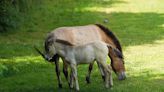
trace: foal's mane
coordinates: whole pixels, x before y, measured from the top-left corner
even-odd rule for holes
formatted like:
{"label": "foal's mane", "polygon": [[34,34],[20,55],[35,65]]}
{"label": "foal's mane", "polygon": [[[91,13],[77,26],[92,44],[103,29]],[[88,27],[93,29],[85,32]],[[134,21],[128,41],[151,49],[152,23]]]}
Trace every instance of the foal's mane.
{"label": "foal's mane", "polygon": [[64,40],[58,39],[56,39],[56,42],[61,43],[67,45],[72,46],[74,45],[69,42]]}
{"label": "foal's mane", "polygon": [[104,32],[105,32],[107,36],[111,38],[113,42],[116,46],[116,48],[120,51],[122,55],[121,54],[121,58],[123,58],[122,49],[122,48],[119,41],[112,31],[111,31],[106,27],[100,24],[94,24],[97,26]]}

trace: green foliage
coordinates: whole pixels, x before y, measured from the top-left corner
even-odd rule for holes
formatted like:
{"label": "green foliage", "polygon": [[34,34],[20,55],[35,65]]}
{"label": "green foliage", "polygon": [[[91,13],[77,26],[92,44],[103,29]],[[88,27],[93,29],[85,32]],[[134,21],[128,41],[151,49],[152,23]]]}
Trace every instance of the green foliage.
{"label": "green foliage", "polygon": [[34,5],[40,6],[38,5],[39,3],[40,5],[42,0],[1,0],[0,3],[0,32],[5,32],[10,30],[14,31],[21,26],[23,26],[21,25],[25,23],[23,22],[27,22],[24,20],[29,20],[26,18],[30,18],[29,15],[30,17],[29,13],[30,14],[29,12],[34,10],[32,9],[37,7]]}
{"label": "green foliage", "polygon": [[11,27],[15,28],[17,26],[18,22],[17,22],[19,14],[19,13],[16,9],[11,0],[1,0],[0,3],[0,15],[1,13],[0,18],[0,32],[4,32],[8,30],[8,28],[12,28]]}

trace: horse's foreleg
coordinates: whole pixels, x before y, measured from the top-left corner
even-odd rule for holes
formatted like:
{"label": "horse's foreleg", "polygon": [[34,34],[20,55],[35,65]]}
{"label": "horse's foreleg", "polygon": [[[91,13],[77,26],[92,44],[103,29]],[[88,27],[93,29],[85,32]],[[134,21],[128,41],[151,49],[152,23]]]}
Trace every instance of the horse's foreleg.
{"label": "horse's foreleg", "polygon": [[59,61],[59,57],[57,57],[55,61],[55,64],[56,68],[55,68],[58,81],[58,84],[59,88],[62,88],[62,83],[61,79],[60,74]]}
{"label": "horse's foreleg", "polygon": [[113,85],[113,81],[112,74],[112,69],[110,65],[108,65],[108,69],[110,69],[109,78],[109,84],[112,88]]}
{"label": "horse's foreleg", "polygon": [[89,66],[88,73],[86,77],[86,82],[89,83],[90,83],[90,79],[91,71],[92,71],[94,62],[92,63],[90,63]]}
{"label": "horse's foreleg", "polygon": [[109,86],[109,81],[110,69],[109,69],[105,59],[103,59],[99,61],[96,62],[99,63],[101,65],[104,70],[105,76],[105,85],[107,89]]}
{"label": "horse's foreleg", "polygon": [[73,86],[73,83],[74,85],[73,81],[74,82],[73,72],[71,68],[70,78],[70,82],[69,86],[72,90]]}
{"label": "horse's foreleg", "polygon": [[80,91],[79,90],[78,78],[77,73],[77,68],[75,64],[72,64],[70,65],[73,76],[75,83],[76,87],[76,91]]}
{"label": "horse's foreleg", "polygon": [[105,82],[105,73],[104,75],[105,72],[101,65],[102,64],[100,64],[97,62],[101,75],[104,82]]}

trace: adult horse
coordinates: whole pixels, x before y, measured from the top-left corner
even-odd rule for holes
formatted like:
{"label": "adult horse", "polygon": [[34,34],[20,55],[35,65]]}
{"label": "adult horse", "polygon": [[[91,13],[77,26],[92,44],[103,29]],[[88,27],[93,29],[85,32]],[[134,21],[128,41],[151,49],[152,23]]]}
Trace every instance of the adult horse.
{"label": "adult horse", "polygon": [[[117,57],[109,51],[109,56],[111,60],[111,64],[112,68],[117,75],[119,80],[122,80],[126,78],[125,71],[123,56],[122,56],[123,55],[121,46],[118,40],[114,34],[107,28],[102,25],[98,24],[94,24],[90,25],[81,26],[67,27],[61,27],[56,29],[49,33],[46,39],[45,44],[45,50],[47,50],[47,45],[56,41],[74,46],[76,46],[86,44],[95,41],[99,40],[111,45],[116,48],[121,52],[122,55],[120,56],[118,57],[117,55]],[[48,61],[55,61],[57,77],[59,82],[59,87],[62,87],[60,75],[59,64],[59,57],[61,56],[55,55],[54,56],[51,60]],[[89,84],[90,81],[90,75],[93,65],[93,63],[92,62],[89,66],[89,73],[86,79]],[[66,66],[64,62],[63,65],[64,63],[63,71],[65,76],[68,81],[68,71]],[[102,73],[102,78],[104,78],[104,76]]]}

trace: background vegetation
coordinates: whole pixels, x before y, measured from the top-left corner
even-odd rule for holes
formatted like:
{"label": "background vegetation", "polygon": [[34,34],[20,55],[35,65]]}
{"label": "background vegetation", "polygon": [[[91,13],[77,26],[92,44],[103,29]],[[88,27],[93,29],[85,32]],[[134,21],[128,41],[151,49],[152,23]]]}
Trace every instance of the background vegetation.
{"label": "background vegetation", "polygon": [[[99,92],[101,91],[108,92],[163,92],[164,90],[163,83],[164,85],[164,47],[164,11],[163,0],[75,0],[8,0],[0,0],[0,92],[26,92],[30,91],[35,92],[44,92],[57,91],[64,92],[70,90],[62,73],[62,77],[64,89],[58,89],[57,80],[54,68],[54,64],[46,62],[34,51],[33,46],[35,45],[41,49],[43,49],[43,43],[47,33],[58,27],[63,26],[71,26],[101,23],[103,24],[103,19],[107,19],[110,21],[104,25],[110,28],[116,35],[119,39],[122,45],[125,58],[125,63],[127,75],[127,79],[123,81],[119,81],[113,72],[114,85],[113,89],[107,89],[105,88],[96,64],[95,64],[93,72],[91,77],[93,83],[89,84],[85,84],[85,77],[88,66],[86,65],[82,65],[78,67],[78,73],[80,88],[82,92],[90,91]],[[109,58],[107,62],[110,62]],[[60,64],[62,65],[62,61]]]}

